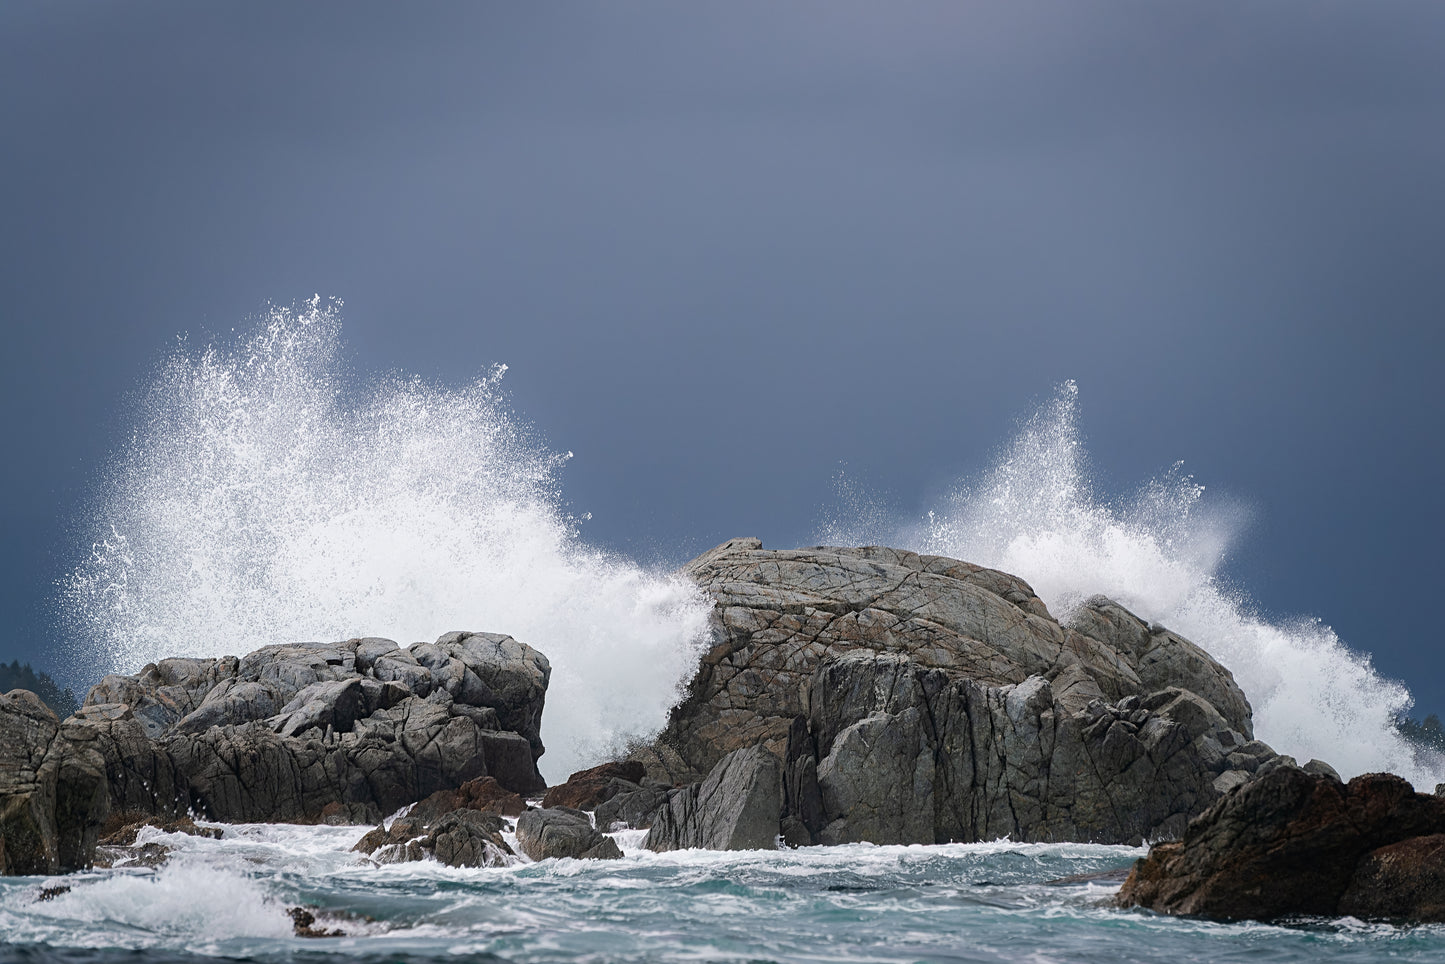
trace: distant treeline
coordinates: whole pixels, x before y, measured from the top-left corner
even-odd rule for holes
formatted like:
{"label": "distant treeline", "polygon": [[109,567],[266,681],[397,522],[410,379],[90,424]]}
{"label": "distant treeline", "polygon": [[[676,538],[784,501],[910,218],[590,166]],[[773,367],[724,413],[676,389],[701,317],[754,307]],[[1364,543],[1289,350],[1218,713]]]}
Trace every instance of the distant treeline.
{"label": "distant treeline", "polygon": [[16,660],[7,665],[0,662],[0,694],[18,688],[32,691],[63,719],[78,710],[78,702],[70,689],[62,690],[56,682],[44,672],[36,672],[28,663],[23,665]]}
{"label": "distant treeline", "polygon": [[1407,740],[1419,746],[1445,753],[1445,728],[1436,714],[1430,714],[1421,722],[1408,717],[1400,717],[1396,719],[1396,727]]}

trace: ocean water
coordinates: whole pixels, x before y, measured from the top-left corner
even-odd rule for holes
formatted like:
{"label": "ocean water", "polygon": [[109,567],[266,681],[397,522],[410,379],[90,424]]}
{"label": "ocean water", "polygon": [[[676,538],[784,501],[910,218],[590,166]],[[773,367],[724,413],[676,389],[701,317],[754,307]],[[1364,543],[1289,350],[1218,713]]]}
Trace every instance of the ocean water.
{"label": "ocean water", "polygon": [[[970,962],[1208,962],[1437,961],[1445,957],[1445,927],[1401,927],[1349,919],[1229,924],[1170,918],[1108,906],[1119,882],[1065,880],[1125,868],[1144,851],[1129,848],[1071,844],[990,844],[884,847],[864,845],[734,853],[690,851],[654,855],[641,849],[638,831],[614,835],[627,855],[620,861],[551,860],[503,868],[451,869],[431,861],[380,867],[349,851],[367,827],[227,826],[222,840],[155,833],[152,839],[176,849],[170,861],[156,870],[100,871],[58,878],[0,878],[0,962],[354,961],[359,962],[499,961]],[[345,937],[295,937],[287,908],[313,907],[320,927],[345,931]],[[40,902],[41,887],[68,884],[71,892]]]}

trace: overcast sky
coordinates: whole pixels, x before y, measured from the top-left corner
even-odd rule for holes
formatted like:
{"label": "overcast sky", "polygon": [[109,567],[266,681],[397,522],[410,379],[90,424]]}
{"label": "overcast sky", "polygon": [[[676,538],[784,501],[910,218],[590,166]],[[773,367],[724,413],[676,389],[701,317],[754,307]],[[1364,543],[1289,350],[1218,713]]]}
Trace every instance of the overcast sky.
{"label": "overcast sky", "polygon": [[1445,711],[1445,674],[1436,612],[1442,581],[1442,315],[1445,275],[1445,3],[1423,2],[693,3],[504,4],[7,2],[0,5],[0,123],[5,202],[0,228],[1,389],[5,408],[0,599],[9,629],[0,656],[50,660],[52,584],[89,546],[75,525],[106,457],[128,430],[124,404],[180,333],[224,333],[266,307],[319,293],[344,298],[346,343],[363,372],[398,369],[459,383],[502,361],[514,404],[556,448],[576,452],[562,483],[590,541],[650,561],[679,562],[731,535],[757,535],[774,547],[812,542],[840,463],[904,512],[918,512],[952,480],[983,470],[1023,417],[1064,379],[1077,379],[1089,447],[1103,487],[1123,491],[1181,459],[1202,483],[1253,508],[1255,522],[1228,569],[1271,614],[1316,614],[1418,694],[1421,711]]}

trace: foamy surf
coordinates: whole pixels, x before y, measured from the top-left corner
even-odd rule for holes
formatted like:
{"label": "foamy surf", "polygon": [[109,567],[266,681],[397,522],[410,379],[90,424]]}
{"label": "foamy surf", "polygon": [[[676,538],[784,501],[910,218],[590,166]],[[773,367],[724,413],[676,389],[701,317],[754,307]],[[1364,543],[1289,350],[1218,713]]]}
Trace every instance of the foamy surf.
{"label": "foamy surf", "polygon": [[1445,762],[1418,753],[1395,729],[1394,720],[1412,705],[1407,688],[1378,674],[1366,654],[1350,649],[1327,625],[1316,620],[1272,621],[1258,614],[1248,597],[1224,583],[1220,570],[1239,533],[1238,519],[1224,507],[1214,507],[1203,501],[1204,489],[1177,464],[1124,501],[1105,501],[1093,489],[1079,423],[1077,386],[1069,381],[1025,425],[994,466],[979,479],[963,482],[921,521],[901,521],[851,483],[842,489],[841,507],[821,534],[821,541],[834,544],[883,543],[963,559],[1022,576],[1063,622],[1090,595],[1106,594],[1142,617],[1189,637],[1231,670],[1253,706],[1256,736],[1302,763],[1314,757],[1332,764],[1344,777],[1385,770],[1401,774],[1426,793],[1445,780]]}
{"label": "foamy surf", "polygon": [[[629,844],[621,861],[550,860],[499,868],[448,868],[432,861],[376,866],[349,849],[367,828],[230,825],[221,840],[158,833],[155,839],[175,849],[170,862],[155,870],[93,872],[60,879],[0,878],[0,960],[95,961],[244,959],[258,962],[507,960],[516,962],[757,960],[778,961],[1174,962],[1194,959],[1304,962],[1337,952],[1353,959],[1434,960],[1445,950],[1445,931],[1438,927],[1401,928],[1342,919],[1313,921],[1291,926],[1211,923],[1111,909],[1117,873],[1143,853],[1142,849],[1082,844],[1016,844],[1008,841],[927,846],[847,846],[737,852],[681,851],[656,855],[636,848],[636,831],[613,837]],[[310,906],[322,926],[342,936],[306,939],[292,933],[288,907]],[[41,886],[70,884],[71,892],[38,902]]]}

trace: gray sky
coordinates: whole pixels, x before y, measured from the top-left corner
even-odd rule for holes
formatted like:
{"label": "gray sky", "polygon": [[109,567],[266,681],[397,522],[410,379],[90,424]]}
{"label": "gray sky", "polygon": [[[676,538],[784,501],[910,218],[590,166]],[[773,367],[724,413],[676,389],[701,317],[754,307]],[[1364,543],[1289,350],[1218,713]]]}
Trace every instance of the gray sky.
{"label": "gray sky", "polygon": [[1416,691],[1422,711],[1445,711],[1445,678],[1434,610],[1442,578],[1440,331],[1445,275],[1445,4],[1427,2],[1111,3],[327,4],[9,3],[0,6],[0,124],[6,205],[0,228],[0,298],[7,332],[0,377],[7,417],[0,600],[11,629],[0,655],[49,660],[51,584],[89,545],[73,528],[97,469],[128,430],[123,405],[180,332],[225,332],[265,307],[318,293],[345,298],[346,336],[357,366],[459,381],[504,361],[514,405],[557,447],[577,453],[562,478],[589,540],[649,560],[679,561],[731,535],[754,534],[774,547],[811,542],[839,463],[906,513],[919,511],[952,479],[984,469],[1021,417],[1066,377],[1078,380],[1090,448],[1102,485],[1123,491],[1181,458],[1203,483],[1253,507],[1257,521],[1229,571],[1271,613],[1314,613]]}

